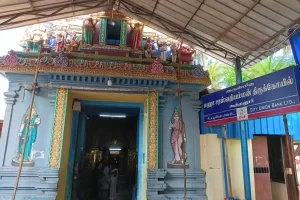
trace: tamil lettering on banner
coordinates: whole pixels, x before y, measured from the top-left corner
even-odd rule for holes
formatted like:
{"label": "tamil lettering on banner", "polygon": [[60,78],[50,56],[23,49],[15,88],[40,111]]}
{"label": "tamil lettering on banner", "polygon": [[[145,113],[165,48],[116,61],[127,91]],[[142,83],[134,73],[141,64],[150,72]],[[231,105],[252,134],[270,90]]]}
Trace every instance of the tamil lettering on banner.
{"label": "tamil lettering on banner", "polygon": [[216,125],[245,120],[265,117],[287,113],[300,111],[298,88],[299,86],[299,78],[300,74],[299,67],[288,67],[288,68],[254,79],[220,91],[210,94],[204,96],[202,100],[203,104],[204,118],[204,122],[206,126]]}

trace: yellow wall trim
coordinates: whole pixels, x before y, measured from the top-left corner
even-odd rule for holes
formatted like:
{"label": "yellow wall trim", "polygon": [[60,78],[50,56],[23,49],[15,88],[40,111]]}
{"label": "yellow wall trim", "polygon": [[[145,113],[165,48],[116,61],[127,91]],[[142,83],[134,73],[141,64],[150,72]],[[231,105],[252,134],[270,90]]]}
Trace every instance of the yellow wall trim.
{"label": "yellow wall trim", "polygon": [[55,117],[53,127],[53,132],[51,149],[50,158],[50,165],[49,163],[50,168],[58,168],[59,166],[60,159],[61,145],[62,143],[64,126],[65,112],[67,96],[67,90],[65,89],[58,89],[57,94],[57,100],[56,104]]}
{"label": "yellow wall trim", "polygon": [[150,100],[150,112],[149,117],[150,115],[149,134],[149,149],[148,151],[149,155],[148,160],[149,158],[149,168],[152,169],[156,168],[157,166],[157,113],[157,98],[158,96],[157,92],[151,92],[149,96]]}

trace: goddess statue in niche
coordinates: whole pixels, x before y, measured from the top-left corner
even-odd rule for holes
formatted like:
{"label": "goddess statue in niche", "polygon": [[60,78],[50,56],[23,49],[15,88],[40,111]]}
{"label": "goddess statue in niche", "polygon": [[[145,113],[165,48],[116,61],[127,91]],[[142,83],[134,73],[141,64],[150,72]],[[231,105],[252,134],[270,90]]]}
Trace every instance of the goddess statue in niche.
{"label": "goddess statue in niche", "polygon": [[134,26],[131,24],[130,25],[132,32],[132,44],[131,48],[135,50],[140,48],[141,46],[142,38],[142,34],[144,26],[139,23],[135,23]]}
{"label": "goddess statue in niche", "polygon": [[171,123],[168,128],[172,130],[171,137],[171,144],[174,155],[174,159],[173,160],[168,162],[168,168],[183,168],[184,164],[184,160],[182,159],[185,159],[185,165],[187,168],[188,164],[186,161],[187,159],[187,154],[183,155],[183,145],[185,145],[186,139],[184,128],[184,124],[181,118],[180,117],[179,112],[175,108],[172,119]]}
{"label": "goddess statue in niche", "polygon": [[25,148],[24,155],[24,160],[23,165],[26,166],[34,166],[35,161],[34,159],[33,152],[33,148],[35,141],[36,143],[37,135],[37,128],[38,126],[41,122],[41,118],[38,116],[35,105],[33,105],[32,111],[30,119],[28,117],[30,110],[30,108],[28,108],[24,116],[23,117],[21,125],[18,134],[19,140],[18,147],[15,158],[11,161],[13,166],[18,166],[21,161],[21,155],[23,151],[24,142],[26,131],[26,127],[29,122],[28,136]]}
{"label": "goddess statue in niche", "polygon": [[93,44],[93,34],[95,30],[95,26],[94,22],[92,18],[87,18],[89,19],[84,20],[83,27],[83,32],[84,44],[91,45]]}

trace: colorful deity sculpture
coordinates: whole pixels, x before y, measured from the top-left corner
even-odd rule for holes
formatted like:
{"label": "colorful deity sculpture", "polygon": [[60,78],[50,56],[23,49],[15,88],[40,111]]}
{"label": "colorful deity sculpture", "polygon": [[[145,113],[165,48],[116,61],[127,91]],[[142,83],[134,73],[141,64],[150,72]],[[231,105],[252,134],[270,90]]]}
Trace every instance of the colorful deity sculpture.
{"label": "colorful deity sculpture", "polygon": [[172,59],[172,63],[176,63],[178,54],[178,45],[175,43],[173,43],[171,47]]}
{"label": "colorful deity sculpture", "polygon": [[180,50],[181,51],[180,54],[182,63],[186,64],[190,64],[193,60],[193,56],[195,51],[192,48],[183,46]]}
{"label": "colorful deity sculpture", "polygon": [[141,48],[142,44],[142,33],[144,26],[144,25],[139,24],[141,23],[136,23],[133,28],[132,24],[130,24],[130,25],[132,32],[132,43],[131,48],[136,50],[137,49]]}
{"label": "colorful deity sculpture", "polygon": [[149,38],[148,36],[147,41],[145,48],[145,57],[150,59],[151,57],[152,59],[152,55],[154,52],[152,42],[152,40],[150,36]]}
{"label": "colorful deity sculpture", "polygon": [[84,20],[83,27],[83,32],[84,44],[88,45],[92,45],[93,43],[93,34],[95,30],[95,26],[94,21],[92,18],[87,18],[89,19]]}
{"label": "colorful deity sculpture", "polygon": [[56,41],[55,50],[56,52],[60,52],[64,50],[64,38],[62,33],[58,33],[56,37]]}
{"label": "colorful deity sculpture", "polygon": [[167,43],[165,42],[163,42],[160,48],[160,57],[162,61],[166,61],[167,59]]}
{"label": "colorful deity sculpture", "polygon": [[186,138],[184,128],[184,124],[182,120],[178,111],[176,110],[175,109],[171,123],[168,128],[172,130],[171,137],[171,144],[174,155],[174,159],[173,160],[168,162],[168,166],[177,165],[182,165],[184,164],[184,160],[182,160],[187,158],[186,154],[184,157],[183,152],[183,142],[187,141],[186,140]]}
{"label": "colorful deity sculpture", "polygon": [[65,46],[66,50],[70,52],[77,51],[79,46],[80,42],[77,38],[75,30],[74,32],[73,30],[72,35],[68,35],[70,36],[70,39],[67,40]]}
{"label": "colorful deity sculpture", "polygon": [[[19,162],[20,164],[21,155],[23,151],[24,145],[25,145],[24,156],[24,165],[31,166],[35,165],[34,164],[34,159],[32,155],[32,150],[37,138],[37,128],[40,123],[41,123],[41,119],[37,113],[35,105],[33,105],[33,106],[30,118],[29,116],[30,108],[28,108],[24,116],[23,117],[20,128],[18,133],[19,141],[18,148],[16,153],[16,157],[12,160],[12,165],[18,165]],[[26,145],[24,143],[26,133],[27,129],[27,125],[29,122],[28,135]]]}
{"label": "colorful deity sculpture", "polygon": [[38,52],[40,48],[40,47],[43,43],[45,34],[45,32],[40,30],[34,30],[34,31],[26,33],[25,38],[26,39],[22,40],[20,45],[27,51],[34,52]]}

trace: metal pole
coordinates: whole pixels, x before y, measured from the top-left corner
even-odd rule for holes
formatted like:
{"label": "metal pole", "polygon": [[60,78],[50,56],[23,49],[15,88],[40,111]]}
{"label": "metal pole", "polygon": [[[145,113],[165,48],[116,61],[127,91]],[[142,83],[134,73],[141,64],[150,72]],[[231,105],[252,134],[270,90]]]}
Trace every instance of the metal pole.
{"label": "metal pole", "polygon": [[42,50],[42,45],[41,43],[39,53],[37,66],[35,72],[34,82],[32,86],[33,91],[32,92],[31,100],[30,105],[28,116],[28,119],[30,120],[27,121],[25,135],[24,140],[24,144],[22,150],[21,157],[20,161],[21,160],[18,171],[16,182],[14,188],[13,197],[12,195],[12,200],[15,200],[18,186],[22,169],[24,160],[24,154],[27,143],[29,129],[31,116],[32,114],[32,110],[34,102],[35,92],[37,84],[38,72],[40,61],[41,54]]}
{"label": "metal pole", "polygon": [[285,173],[287,190],[288,196],[288,200],[298,200],[299,198],[299,191],[297,185],[296,169],[295,169],[293,153],[292,150],[294,150],[292,143],[291,136],[289,135],[289,131],[288,127],[286,114],[283,114],[283,118],[285,130],[285,132],[286,140],[285,138],[286,148],[284,149],[286,152],[287,158],[287,162],[285,162]]}
{"label": "metal pole", "polygon": [[180,82],[180,77],[181,61],[182,63],[181,56],[181,51],[183,42],[182,40],[180,47],[179,57],[179,61],[177,73],[177,79],[178,85],[177,92],[179,100],[180,112],[180,131],[184,133],[182,135],[183,147],[182,152],[183,160],[184,178],[184,200],[186,200],[187,196],[186,185],[186,164],[185,160],[186,158],[185,156],[186,152],[186,148],[185,133],[184,124],[182,116],[182,109],[181,96],[182,92]]}
{"label": "metal pole", "polygon": [[[247,200],[251,200],[252,199],[251,192],[250,172],[249,167],[249,162],[248,147],[246,131],[246,122],[244,121],[242,121],[238,123],[240,127],[240,137],[241,141],[242,159],[242,163],[243,173],[244,183],[245,197]],[[241,58],[237,57],[236,60],[235,66],[236,72],[236,82],[237,84],[242,83],[242,77],[241,62]]]}
{"label": "metal pole", "polygon": [[228,149],[227,140],[226,129],[226,125],[224,125],[222,126],[223,130],[223,134],[225,147],[226,163],[227,173],[228,178],[229,194],[230,197],[233,197],[232,188],[231,179],[230,166],[229,162]]}

